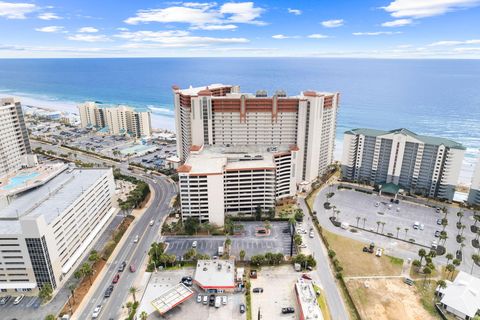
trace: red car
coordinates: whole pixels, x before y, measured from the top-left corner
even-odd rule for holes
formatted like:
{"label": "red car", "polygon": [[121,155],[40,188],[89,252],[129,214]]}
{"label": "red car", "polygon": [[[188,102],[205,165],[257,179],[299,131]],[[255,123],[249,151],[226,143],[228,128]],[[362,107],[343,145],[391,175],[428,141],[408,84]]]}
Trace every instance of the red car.
{"label": "red car", "polygon": [[135,272],[136,270],[134,265],[130,265],[129,270],[130,268],[130,272]]}
{"label": "red car", "polygon": [[116,284],[119,280],[120,275],[118,274],[116,274],[113,279],[112,282],[114,284]]}

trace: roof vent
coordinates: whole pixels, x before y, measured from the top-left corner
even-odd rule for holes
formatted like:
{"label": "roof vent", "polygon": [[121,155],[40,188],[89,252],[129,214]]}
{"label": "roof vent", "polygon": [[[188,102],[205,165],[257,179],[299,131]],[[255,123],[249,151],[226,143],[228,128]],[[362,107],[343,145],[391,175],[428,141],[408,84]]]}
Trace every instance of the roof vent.
{"label": "roof vent", "polygon": [[267,97],[267,91],[265,90],[260,90],[256,91],[256,97]]}
{"label": "roof vent", "polygon": [[276,96],[279,97],[285,97],[287,96],[285,91],[283,90],[277,90],[275,93]]}

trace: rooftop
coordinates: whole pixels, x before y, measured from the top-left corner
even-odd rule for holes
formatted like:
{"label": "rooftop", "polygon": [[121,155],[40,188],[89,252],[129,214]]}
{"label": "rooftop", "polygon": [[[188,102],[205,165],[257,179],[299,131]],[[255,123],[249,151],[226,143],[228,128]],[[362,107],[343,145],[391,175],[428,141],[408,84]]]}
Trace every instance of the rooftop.
{"label": "rooftop", "polygon": [[154,299],[151,303],[158,311],[162,315],[181,303],[185,301],[193,295],[193,291],[182,283],[180,283],[162,292],[158,298]]}
{"label": "rooftop", "polygon": [[234,273],[235,275],[235,269],[233,261],[223,260],[198,260],[195,272],[194,279],[196,283],[204,289],[212,288],[219,289],[223,289],[234,288],[235,284]]}
{"label": "rooftop", "polygon": [[50,224],[59,214],[63,214],[65,210],[77,200],[83,192],[87,190],[93,185],[105,174],[112,169],[70,169],[61,173],[43,185],[20,194],[0,210],[0,220],[5,220],[0,222],[0,234],[15,234],[21,232],[19,220],[43,216],[47,224]]}
{"label": "rooftop", "polygon": [[312,282],[308,280],[303,279],[299,279],[295,284],[295,289],[297,294],[297,298],[305,320],[315,320],[313,319],[323,320],[323,316],[320,308],[317,301],[317,297]]}
{"label": "rooftop", "polygon": [[472,318],[473,318],[480,309],[480,279],[473,276],[462,271],[460,271],[453,283],[448,282],[446,288],[439,291],[443,293],[442,303]]}
{"label": "rooftop", "polygon": [[407,129],[403,128],[396,129],[388,131],[366,128],[359,128],[346,131],[345,134],[354,134],[352,135],[360,134],[368,136],[372,136],[376,137],[385,135],[390,134],[404,134],[412,137],[423,142],[423,143],[433,145],[444,145],[451,148],[465,150],[466,148],[461,144],[452,140],[446,138],[430,136],[423,135],[419,135]]}
{"label": "rooftop", "polygon": [[227,85],[219,83],[215,84],[211,84],[207,86],[203,86],[197,87],[190,86],[189,88],[185,89],[177,89],[179,93],[184,94],[182,95],[194,96],[198,94],[201,91],[226,87],[231,87],[231,85]]}

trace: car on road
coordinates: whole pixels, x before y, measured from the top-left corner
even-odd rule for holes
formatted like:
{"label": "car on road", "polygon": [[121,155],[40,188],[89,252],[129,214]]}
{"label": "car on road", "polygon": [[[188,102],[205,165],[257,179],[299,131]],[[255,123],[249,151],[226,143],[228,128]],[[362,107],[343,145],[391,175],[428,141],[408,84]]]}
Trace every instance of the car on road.
{"label": "car on road", "polygon": [[435,211],[438,213],[440,213],[441,209],[437,207],[436,209],[435,207]]}
{"label": "car on road", "polygon": [[312,229],[309,234],[310,239],[311,238],[314,238],[314,233]]}
{"label": "car on road", "polygon": [[389,211],[392,207],[392,204],[389,204],[388,207]]}
{"label": "car on road", "polygon": [[246,308],[245,305],[246,304],[240,304],[239,309],[241,314],[245,313]]}
{"label": "car on road", "polygon": [[213,294],[209,296],[209,306],[214,306],[215,304],[215,294],[214,296]]}
{"label": "car on road", "polygon": [[442,225],[442,219],[437,219],[437,225]]}
{"label": "car on road", "polygon": [[299,248],[307,248],[306,244],[302,243],[303,244],[298,245]]}
{"label": "car on road", "polygon": [[112,281],[113,284],[115,284],[119,281],[120,275],[117,273],[114,277]]}
{"label": "car on road", "polygon": [[151,220],[149,224],[151,226],[153,226],[155,222],[154,220]]}
{"label": "car on road", "polygon": [[377,248],[375,256],[376,255],[377,257],[381,257],[383,252],[383,249],[381,248]]}
{"label": "car on road", "polygon": [[105,292],[104,294],[104,298],[108,298],[110,297],[113,290],[113,287],[112,289],[109,287],[108,287]]}
{"label": "car on road", "polygon": [[216,296],[215,299],[215,307],[218,308],[221,306],[221,298],[220,296]]}
{"label": "car on road", "polygon": [[424,224],[420,224],[420,225],[419,229],[422,230],[424,230],[425,225]]}
{"label": "car on road", "polygon": [[134,265],[132,265],[134,264],[130,265],[129,270],[130,268],[130,272],[132,272],[132,273],[136,271],[136,269]]}
{"label": "car on road", "polygon": [[139,235],[136,235],[133,241],[135,243],[137,243],[139,240]]}
{"label": "car on road", "polygon": [[442,232],[438,230],[436,231],[435,232],[434,236],[438,238],[439,236],[440,238],[441,233]]}
{"label": "car on road", "polygon": [[127,264],[124,260],[120,265],[118,269],[119,272],[123,272]]}
{"label": "car on road", "polygon": [[197,303],[201,303],[202,301],[202,295],[198,294],[200,295],[197,295],[197,301],[196,299]]}
{"label": "car on road", "polygon": [[263,288],[257,287],[259,288],[254,288],[252,291],[255,293],[262,293],[263,292]]}
{"label": "car on road", "polygon": [[413,225],[413,229],[419,229],[420,225],[421,224],[417,221],[415,221]]}
{"label": "car on road", "polygon": [[11,295],[9,295],[2,297],[0,300],[0,305],[6,305],[11,298]]}
{"label": "car on road", "polygon": [[13,305],[17,305],[24,299],[25,295],[22,294],[22,295],[16,297],[13,303]]}
{"label": "car on road", "polygon": [[101,305],[97,305],[94,310],[92,314],[92,319],[97,319],[101,312],[102,308],[102,306]]}
{"label": "car on road", "polygon": [[376,202],[375,205],[375,207],[379,207],[380,203],[378,202]]}
{"label": "car on road", "polygon": [[227,300],[228,302],[227,297],[228,296],[222,296],[221,300],[222,298],[222,303],[223,305],[227,305]]}
{"label": "car on road", "polygon": [[193,241],[192,244],[192,248],[196,248],[197,246],[197,241]]}
{"label": "car on road", "polygon": [[290,314],[295,312],[295,309],[292,307],[285,307],[283,308],[282,309],[282,314]]}
{"label": "car on road", "polygon": [[396,210],[396,212],[400,212],[400,207],[397,207]]}

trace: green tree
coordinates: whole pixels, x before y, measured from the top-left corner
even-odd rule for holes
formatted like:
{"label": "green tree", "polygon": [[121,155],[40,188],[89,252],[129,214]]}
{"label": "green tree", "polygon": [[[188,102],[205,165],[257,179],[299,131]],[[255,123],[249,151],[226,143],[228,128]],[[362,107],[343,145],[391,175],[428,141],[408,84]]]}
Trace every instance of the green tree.
{"label": "green tree", "polygon": [[258,222],[259,221],[262,219],[262,209],[260,205],[259,204],[256,208],[255,213],[255,218]]}
{"label": "green tree", "polygon": [[427,266],[423,268],[424,278],[424,284],[426,281],[427,276],[431,274],[432,272],[432,270]]}
{"label": "green tree", "polygon": [[449,262],[449,261],[453,259],[453,254],[449,253],[447,253],[446,255],[447,263],[448,266]]}
{"label": "green tree", "polygon": [[40,289],[38,295],[38,296],[41,300],[44,303],[50,300],[51,300],[53,291],[51,284],[47,283],[45,283]]}
{"label": "green tree", "polygon": [[183,256],[184,260],[190,261],[191,260],[195,257],[196,257],[197,253],[197,251],[193,248],[191,248],[185,252]]}
{"label": "green tree", "polygon": [[421,248],[418,252],[418,254],[420,258],[420,260],[421,264],[426,255],[426,250],[422,248],[422,250]]}
{"label": "green tree", "polygon": [[147,312],[143,311],[140,313],[140,319],[142,320],[146,320],[148,319],[148,315]]}
{"label": "green tree", "polygon": [[399,238],[399,232],[401,228],[402,227],[396,227],[397,232],[397,236],[395,237]]}
{"label": "green tree", "polygon": [[457,212],[457,217],[459,218],[458,223],[461,223],[461,219],[463,218],[464,214],[462,211],[458,211],[460,212]]}
{"label": "green tree", "polygon": [[73,303],[75,304],[76,303],[75,300],[75,295],[76,285],[75,283],[71,283],[68,285],[68,289],[69,289],[73,299]]}
{"label": "green tree", "polygon": [[296,221],[302,221],[304,216],[304,214],[302,210],[303,209],[297,209],[296,208],[294,217]]}
{"label": "green tree", "polygon": [[275,209],[273,208],[269,208],[268,213],[270,219],[274,219],[275,217]]}
{"label": "green tree", "polygon": [[437,281],[437,286],[440,288],[445,289],[447,285],[445,281],[442,279]]}
{"label": "green tree", "polygon": [[313,256],[312,255],[308,255],[306,261],[307,266],[309,266],[313,268],[316,267],[317,263]]}
{"label": "green tree", "polygon": [[253,265],[259,266],[265,263],[265,256],[260,254],[261,255],[256,255],[252,256],[250,260]]}
{"label": "green tree", "polygon": [[199,225],[199,221],[197,218],[189,217],[183,223],[185,231],[187,234],[192,235],[196,233],[198,229]]}
{"label": "green tree", "polygon": [[471,274],[473,273],[473,269],[475,264],[480,264],[480,254],[472,254],[472,256],[471,256],[474,263],[472,263]]}
{"label": "green tree", "polygon": [[242,249],[239,254],[240,255],[240,259],[243,261],[245,257],[246,253],[245,250]]}
{"label": "green tree", "polygon": [[84,277],[88,277],[90,284],[91,285],[92,285],[92,281],[91,277],[93,274],[93,270],[90,264],[86,262],[82,264],[80,268],[81,272]]}
{"label": "green tree", "polygon": [[129,288],[129,293],[132,294],[133,299],[134,301],[134,305],[137,301],[136,300],[136,294],[138,291],[139,290],[135,287],[133,286]]}
{"label": "green tree", "polygon": [[446,267],[446,269],[449,273],[451,277],[451,279],[453,279],[453,275],[456,268],[455,267],[453,264],[448,264]]}
{"label": "green tree", "polygon": [[92,250],[89,255],[88,260],[94,263],[96,263],[100,258],[100,257],[97,251],[96,250]]}
{"label": "green tree", "polygon": [[443,230],[441,231],[445,231],[445,230],[448,225],[448,220],[445,218],[444,217],[441,221],[441,226],[442,224]]}
{"label": "green tree", "polygon": [[55,315],[51,314],[47,315],[44,319],[45,320],[56,320],[57,318]]}
{"label": "green tree", "polygon": [[421,261],[417,259],[415,259],[414,261],[413,259],[412,266],[414,266],[416,268],[416,272],[418,272],[421,267]]}
{"label": "green tree", "polygon": [[361,218],[360,216],[356,216],[356,225],[358,229],[359,222]]}
{"label": "green tree", "polygon": [[294,241],[295,245],[299,246],[300,245],[302,244],[302,237],[298,234],[297,233],[294,237]]}

